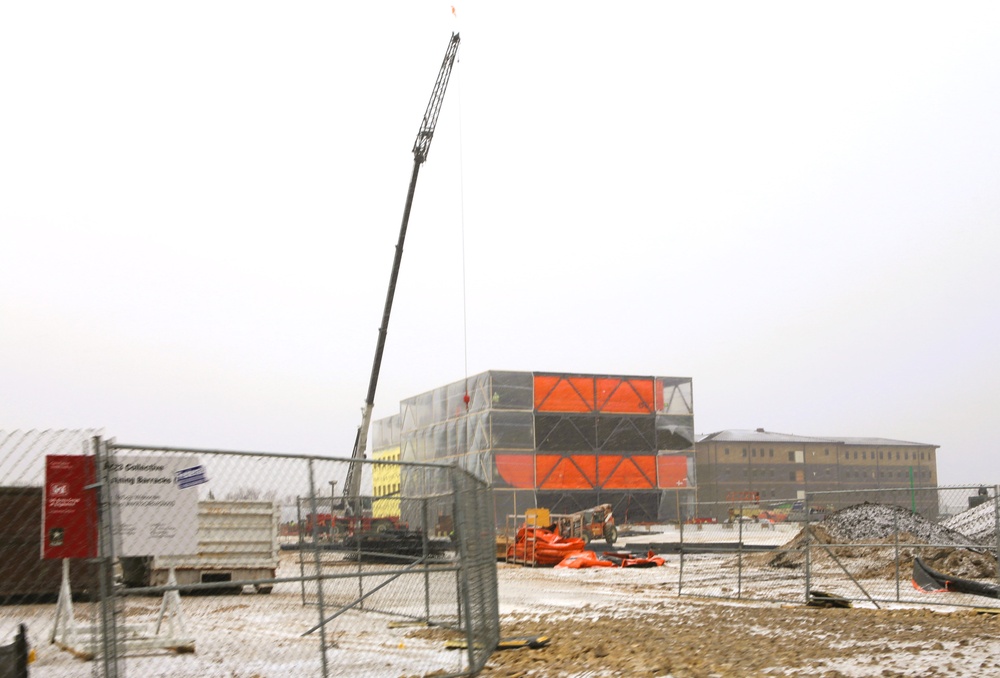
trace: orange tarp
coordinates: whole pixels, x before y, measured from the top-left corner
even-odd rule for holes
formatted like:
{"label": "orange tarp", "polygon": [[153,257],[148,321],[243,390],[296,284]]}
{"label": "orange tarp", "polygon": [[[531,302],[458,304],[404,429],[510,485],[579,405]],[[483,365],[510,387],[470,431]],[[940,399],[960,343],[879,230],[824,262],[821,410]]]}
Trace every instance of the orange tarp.
{"label": "orange tarp", "polygon": [[583,551],[586,544],[579,538],[563,538],[557,534],[546,529],[523,526],[518,530],[514,543],[508,546],[506,557],[545,566],[554,566],[561,562],[566,556]]}
{"label": "orange tarp", "polygon": [[568,554],[554,567],[558,568],[577,569],[592,567],[615,567],[614,563],[608,560],[599,559],[595,552],[586,550]]}

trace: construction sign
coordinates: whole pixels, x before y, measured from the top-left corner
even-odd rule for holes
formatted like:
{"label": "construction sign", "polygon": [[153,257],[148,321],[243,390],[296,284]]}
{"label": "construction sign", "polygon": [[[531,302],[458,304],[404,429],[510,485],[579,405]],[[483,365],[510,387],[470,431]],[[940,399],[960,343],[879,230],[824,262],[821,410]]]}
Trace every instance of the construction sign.
{"label": "construction sign", "polygon": [[198,550],[198,493],[197,486],[207,481],[204,468],[190,458],[163,455],[149,456],[130,456],[115,457],[106,462],[107,477],[110,487],[111,512],[114,520],[115,554],[121,556],[155,556],[196,554]]}
{"label": "construction sign", "polygon": [[98,523],[95,457],[80,455],[48,455],[46,461],[43,513],[42,559],[93,558],[98,557]]}

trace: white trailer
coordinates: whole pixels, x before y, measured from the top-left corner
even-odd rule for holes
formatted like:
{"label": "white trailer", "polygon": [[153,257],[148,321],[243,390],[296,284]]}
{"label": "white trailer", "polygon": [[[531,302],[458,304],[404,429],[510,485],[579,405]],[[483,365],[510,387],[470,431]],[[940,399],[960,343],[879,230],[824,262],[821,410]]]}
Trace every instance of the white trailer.
{"label": "white trailer", "polygon": [[[198,553],[194,555],[137,557],[122,557],[121,561],[124,584],[129,587],[159,586],[166,585],[170,569],[174,567],[177,584],[181,586],[206,583],[257,581],[253,586],[258,593],[270,593],[272,585],[266,581],[275,578],[279,562],[278,528],[281,509],[272,501],[219,501],[211,500],[198,503]],[[232,593],[241,586],[206,589],[206,592]]]}

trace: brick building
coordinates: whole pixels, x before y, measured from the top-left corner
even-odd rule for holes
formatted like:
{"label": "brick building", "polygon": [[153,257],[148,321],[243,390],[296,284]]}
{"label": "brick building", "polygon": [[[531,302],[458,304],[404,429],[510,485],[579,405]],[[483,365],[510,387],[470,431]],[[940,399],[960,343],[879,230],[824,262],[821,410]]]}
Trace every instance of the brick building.
{"label": "brick building", "polygon": [[[759,496],[761,502],[804,498],[807,493],[846,491],[907,489],[917,490],[937,487],[937,445],[880,438],[832,437],[816,437],[770,432],[760,428],[754,430],[725,430],[698,437],[695,454],[698,483],[698,501],[702,504],[731,502],[735,497]],[[856,501],[863,501],[875,495],[858,492]],[[849,500],[851,494],[836,498],[841,502]]]}

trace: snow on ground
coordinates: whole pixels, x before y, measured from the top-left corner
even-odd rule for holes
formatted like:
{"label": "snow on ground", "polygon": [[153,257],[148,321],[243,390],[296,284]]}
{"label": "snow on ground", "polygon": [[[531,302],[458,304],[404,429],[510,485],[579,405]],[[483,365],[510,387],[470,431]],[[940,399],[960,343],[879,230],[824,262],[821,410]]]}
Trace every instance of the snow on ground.
{"label": "snow on ground", "polygon": [[[707,677],[786,676],[863,677],[1000,675],[1000,617],[957,607],[939,606],[932,610],[898,603],[856,603],[852,609],[818,609],[802,605],[750,599],[741,600],[676,596],[678,561],[672,557],[663,568],[624,570],[608,568],[566,571],[501,564],[498,572],[505,635],[549,635],[553,642],[544,649],[494,653],[484,676],[564,676],[572,678],[614,676]],[[684,563],[693,578],[709,578],[728,567],[721,556],[704,556]],[[937,603],[960,602],[961,594],[950,594],[924,597]],[[788,590],[802,596],[798,581]],[[845,577],[839,583],[850,586]]]}
{"label": "snow on ground", "polygon": [[[772,676],[866,677],[1000,675],[1000,616],[976,613],[971,606],[992,607],[998,601],[960,594],[921,594],[911,587],[908,574],[852,581],[834,562],[815,563],[808,582],[801,567],[779,568],[756,564],[749,554],[686,554],[682,564],[678,555],[668,554],[666,566],[646,569],[601,568],[568,570],[497,564],[502,636],[546,634],[551,640],[545,648],[497,652],[492,656],[483,676],[658,676],[662,678]],[[301,636],[319,620],[317,607],[302,604],[302,592],[295,584],[282,584],[270,595],[183,597],[187,626],[197,639],[195,654],[150,653],[125,659],[125,674],[135,677],[280,678],[322,675],[317,635]],[[328,625],[328,670],[330,676],[420,676],[438,671],[459,671],[463,665],[462,653],[444,648],[445,633],[439,629],[391,628],[386,615],[350,611]],[[33,677],[73,678],[91,675],[92,665],[46,643],[55,605],[0,606],[0,642],[12,637],[17,622],[25,621],[39,660],[31,668]],[[684,526],[683,538],[688,544],[743,540],[744,544],[784,545],[800,534],[801,524]],[[680,541],[682,532],[676,526],[654,526],[638,533],[625,534],[613,550],[645,551],[646,545]],[[820,609],[804,606],[807,587],[856,598],[853,609]],[[159,599],[128,599],[126,610],[130,622],[154,619]],[[866,508],[869,528],[901,519],[895,513]],[[77,619],[92,620],[94,605],[77,604]],[[866,522],[852,520],[838,524],[845,533]],[[292,555],[284,573],[299,571]],[[859,585],[875,599],[866,599]]]}
{"label": "snow on ground", "polygon": [[[130,653],[123,661],[124,674],[136,678],[285,678],[322,675],[319,632],[302,636],[320,621],[317,605],[303,605],[302,591],[297,583],[278,584],[269,596],[249,592],[239,595],[181,596],[186,628],[195,639],[195,653],[179,654],[166,650]],[[439,671],[458,672],[467,662],[462,652],[446,649],[441,642],[411,636],[411,627],[390,627],[390,622],[400,620],[382,613],[348,610],[326,625],[328,676],[379,676],[394,677]],[[83,678],[92,674],[93,665],[47,642],[54,622],[55,604],[0,606],[0,643],[12,638],[18,622],[27,624],[29,641],[37,654],[37,661],[31,665],[32,678]],[[160,597],[128,597],[124,607],[124,621],[130,624],[154,622],[160,607]],[[346,587],[353,586],[350,598],[356,597],[357,583],[353,580],[342,580],[324,588],[328,596],[327,617],[334,613]],[[95,627],[99,616],[96,603],[74,603],[75,620],[86,630]],[[296,555],[284,552],[279,576],[292,576],[300,571]],[[405,595],[419,609],[406,610],[418,617],[423,608],[422,579]],[[403,610],[404,598],[386,602],[375,596],[367,600],[369,609],[381,603]],[[454,597],[454,573],[449,573],[449,596]],[[315,597],[307,590],[307,601]]]}

